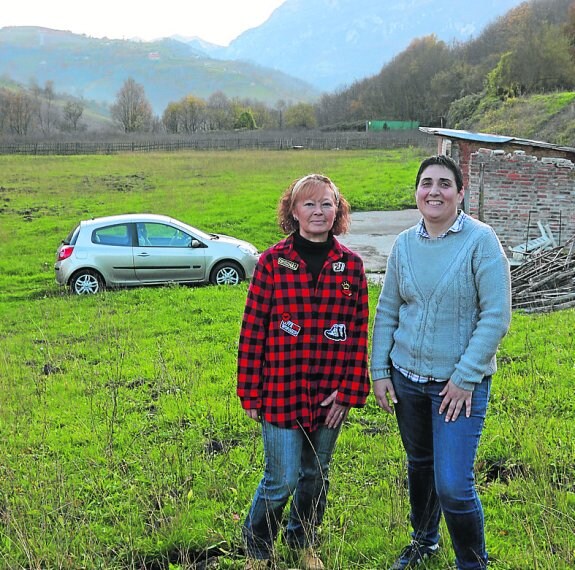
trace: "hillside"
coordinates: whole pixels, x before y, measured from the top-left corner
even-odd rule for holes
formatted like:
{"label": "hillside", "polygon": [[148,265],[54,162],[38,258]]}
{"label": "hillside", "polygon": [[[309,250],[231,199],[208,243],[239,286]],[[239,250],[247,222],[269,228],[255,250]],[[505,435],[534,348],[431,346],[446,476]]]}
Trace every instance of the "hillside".
{"label": "hillside", "polygon": [[191,93],[205,99],[219,90],[231,98],[249,98],[271,103],[281,100],[294,101],[311,101],[319,95],[316,90],[299,79],[253,64],[212,59],[183,43],[167,39],[156,42],[98,39],[63,31],[31,27],[7,27],[0,29],[0,75],[5,75],[22,84],[28,84],[32,77],[40,85],[52,80],[57,91],[84,98],[109,103],[113,102],[124,81],[130,77],[143,86],[155,113],[160,115],[169,102],[178,100]]}
{"label": "hillside", "polygon": [[[434,33],[440,40],[450,43],[466,41],[476,36],[491,22],[524,0],[484,0],[480,2],[464,2],[458,0],[328,0],[286,0],[264,24],[243,33],[226,48],[211,49],[212,56],[251,61],[302,79],[324,91],[332,91],[374,74],[411,43],[412,39]],[[210,49],[205,44],[195,43],[197,49]]]}
{"label": "hillside", "polygon": [[415,39],[377,74],[357,82],[348,88],[322,97],[317,106],[321,126],[325,128],[341,125],[364,124],[366,119],[398,121],[416,121],[427,126],[443,126],[493,132],[572,144],[572,114],[567,108],[562,115],[559,110],[570,105],[568,96],[556,98],[554,94],[575,91],[575,9],[572,0],[530,0],[511,10],[488,26],[476,39],[456,44],[448,44],[433,34]]}
{"label": "hillside", "polygon": [[491,98],[484,98],[473,113],[464,119],[449,125],[453,128],[518,137],[549,142],[555,144],[575,147],[575,91],[544,94],[537,94],[511,98],[504,101]]}

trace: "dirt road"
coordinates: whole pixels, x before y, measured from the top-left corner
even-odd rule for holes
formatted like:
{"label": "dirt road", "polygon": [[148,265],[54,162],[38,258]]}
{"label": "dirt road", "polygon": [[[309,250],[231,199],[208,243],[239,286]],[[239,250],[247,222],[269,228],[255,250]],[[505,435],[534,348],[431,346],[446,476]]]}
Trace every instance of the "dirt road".
{"label": "dirt road", "polygon": [[360,255],[363,259],[366,271],[374,279],[373,275],[384,271],[389,253],[396,237],[401,231],[416,224],[421,217],[417,209],[408,209],[410,210],[359,212],[353,213],[350,233],[337,237],[342,243]]}

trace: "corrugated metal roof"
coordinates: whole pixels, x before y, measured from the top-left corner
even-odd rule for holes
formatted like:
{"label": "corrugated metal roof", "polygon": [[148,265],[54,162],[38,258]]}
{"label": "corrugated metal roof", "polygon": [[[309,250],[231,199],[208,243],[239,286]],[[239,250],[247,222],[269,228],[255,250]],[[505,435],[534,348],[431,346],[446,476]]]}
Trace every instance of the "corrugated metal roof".
{"label": "corrugated metal roof", "polygon": [[419,127],[419,130],[425,133],[452,139],[466,140],[470,141],[481,142],[496,144],[505,144],[511,142],[515,144],[550,149],[556,149],[564,152],[575,153],[575,148],[557,145],[543,141],[538,141],[514,137],[461,130],[443,128],[423,127]]}

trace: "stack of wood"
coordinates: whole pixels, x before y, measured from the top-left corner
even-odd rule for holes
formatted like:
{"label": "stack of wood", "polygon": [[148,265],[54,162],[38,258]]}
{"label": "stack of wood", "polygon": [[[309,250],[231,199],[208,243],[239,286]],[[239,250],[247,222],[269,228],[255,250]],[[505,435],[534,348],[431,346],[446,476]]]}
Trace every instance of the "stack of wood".
{"label": "stack of wood", "polygon": [[512,295],[512,308],[523,310],[527,312],[543,312],[575,307],[575,235],[563,246],[559,246],[528,257],[526,261],[520,265],[513,268],[511,273]]}

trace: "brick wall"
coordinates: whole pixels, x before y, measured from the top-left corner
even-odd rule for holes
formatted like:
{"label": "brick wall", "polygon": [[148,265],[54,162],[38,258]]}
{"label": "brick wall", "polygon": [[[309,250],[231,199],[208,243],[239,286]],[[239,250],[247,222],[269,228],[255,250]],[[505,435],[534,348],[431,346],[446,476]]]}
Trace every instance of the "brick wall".
{"label": "brick wall", "polygon": [[[466,179],[468,212],[474,217],[483,220],[494,228],[509,256],[509,248],[539,236],[538,219],[548,223],[558,243],[564,243],[575,235],[575,166],[571,160],[558,156],[538,156],[517,150],[510,152],[499,149],[480,148],[473,153],[467,148],[459,148],[458,158]],[[481,187],[484,195],[481,206]]]}

